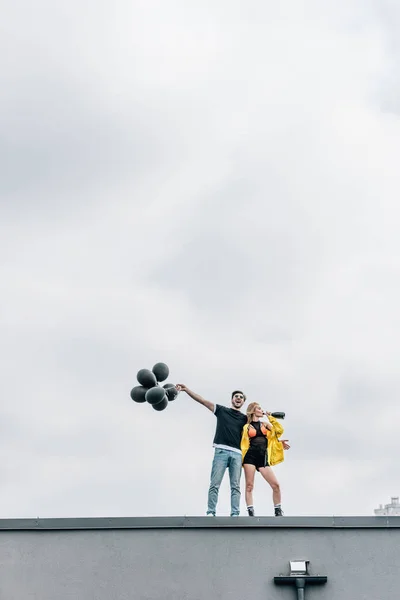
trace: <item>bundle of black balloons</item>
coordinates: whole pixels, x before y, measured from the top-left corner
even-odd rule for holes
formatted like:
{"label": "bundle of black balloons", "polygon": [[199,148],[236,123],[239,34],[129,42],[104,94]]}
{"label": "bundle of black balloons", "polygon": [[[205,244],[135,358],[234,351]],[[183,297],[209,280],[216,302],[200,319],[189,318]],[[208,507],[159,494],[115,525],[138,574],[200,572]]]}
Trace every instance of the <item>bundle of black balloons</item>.
{"label": "bundle of black balloons", "polygon": [[156,363],[152,370],[144,369],[139,370],[137,374],[137,379],[140,385],[135,387],[131,391],[130,396],[135,402],[140,403],[148,402],[156,411],[162,411],[168,406],[169,402],[176,399],[178,392],[174,384],[168,383],[162,386],[158,385],[169,377],[169,367],[164,363]]}

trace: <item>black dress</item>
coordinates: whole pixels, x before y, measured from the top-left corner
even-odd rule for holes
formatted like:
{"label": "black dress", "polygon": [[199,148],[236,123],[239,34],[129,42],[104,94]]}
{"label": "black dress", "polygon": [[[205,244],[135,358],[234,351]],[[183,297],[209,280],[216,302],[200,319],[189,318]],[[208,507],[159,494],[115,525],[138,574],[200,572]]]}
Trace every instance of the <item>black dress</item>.
{"label": "black dress", "polygon": [[261,468],[269,466],[268,460],[267,449],[268,441],[266,435],[262,432],[260,420],[249,424],[248,429],[250,444],[249,448],[244,457],[243,464],[251,464],[255,466],[257,471]]}

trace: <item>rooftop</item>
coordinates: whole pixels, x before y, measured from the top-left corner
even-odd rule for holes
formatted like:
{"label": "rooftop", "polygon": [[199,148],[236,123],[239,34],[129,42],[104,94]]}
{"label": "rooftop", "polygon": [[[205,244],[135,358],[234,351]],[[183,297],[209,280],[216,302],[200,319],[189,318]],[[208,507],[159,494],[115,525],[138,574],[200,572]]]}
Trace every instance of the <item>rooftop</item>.
{"label": "rooftop", "polygon": [[0,519],[0,530],[42,531],[53,530],[95,530],[118,529],[184,529],[207,528],[276,528],[318,529],[371,528],[400,528],[400,516],[336,516],[302,517],[290,516],[281,518],[273,517],[207,517],[202,517],[180,516],[182,517],[134,517],[54,518],[20,519]]}

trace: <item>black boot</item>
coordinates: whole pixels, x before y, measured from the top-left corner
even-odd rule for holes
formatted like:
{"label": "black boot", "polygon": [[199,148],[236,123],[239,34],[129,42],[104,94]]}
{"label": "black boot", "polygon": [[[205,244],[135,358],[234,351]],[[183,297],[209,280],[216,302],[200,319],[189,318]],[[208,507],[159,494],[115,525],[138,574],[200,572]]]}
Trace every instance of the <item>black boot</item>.
{"label": "black boot", "polygon": [[277,508],[276,506],[274,510],[275,512],[275,516],[283,516],[284,514],[281,507],[279,505]]}
{"label": "black boot", "polygon": [[248,512],[248,516],[253,517],[255,516],[254,509],[254,508],[255,507],[251,506],[247,508]]}

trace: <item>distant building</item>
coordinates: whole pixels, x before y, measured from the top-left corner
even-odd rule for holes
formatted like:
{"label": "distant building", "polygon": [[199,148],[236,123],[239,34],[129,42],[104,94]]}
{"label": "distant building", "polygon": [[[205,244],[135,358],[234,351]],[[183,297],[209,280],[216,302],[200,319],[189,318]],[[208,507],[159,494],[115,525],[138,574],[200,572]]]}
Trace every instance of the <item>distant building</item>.
{"label": "distant building", "polygon": [[400,516],[400,508],[399,497],[391,497],[391,503],[385,505],[385,506],[381,505],[376,509],[374,511],[375,515],[380,516]]}

